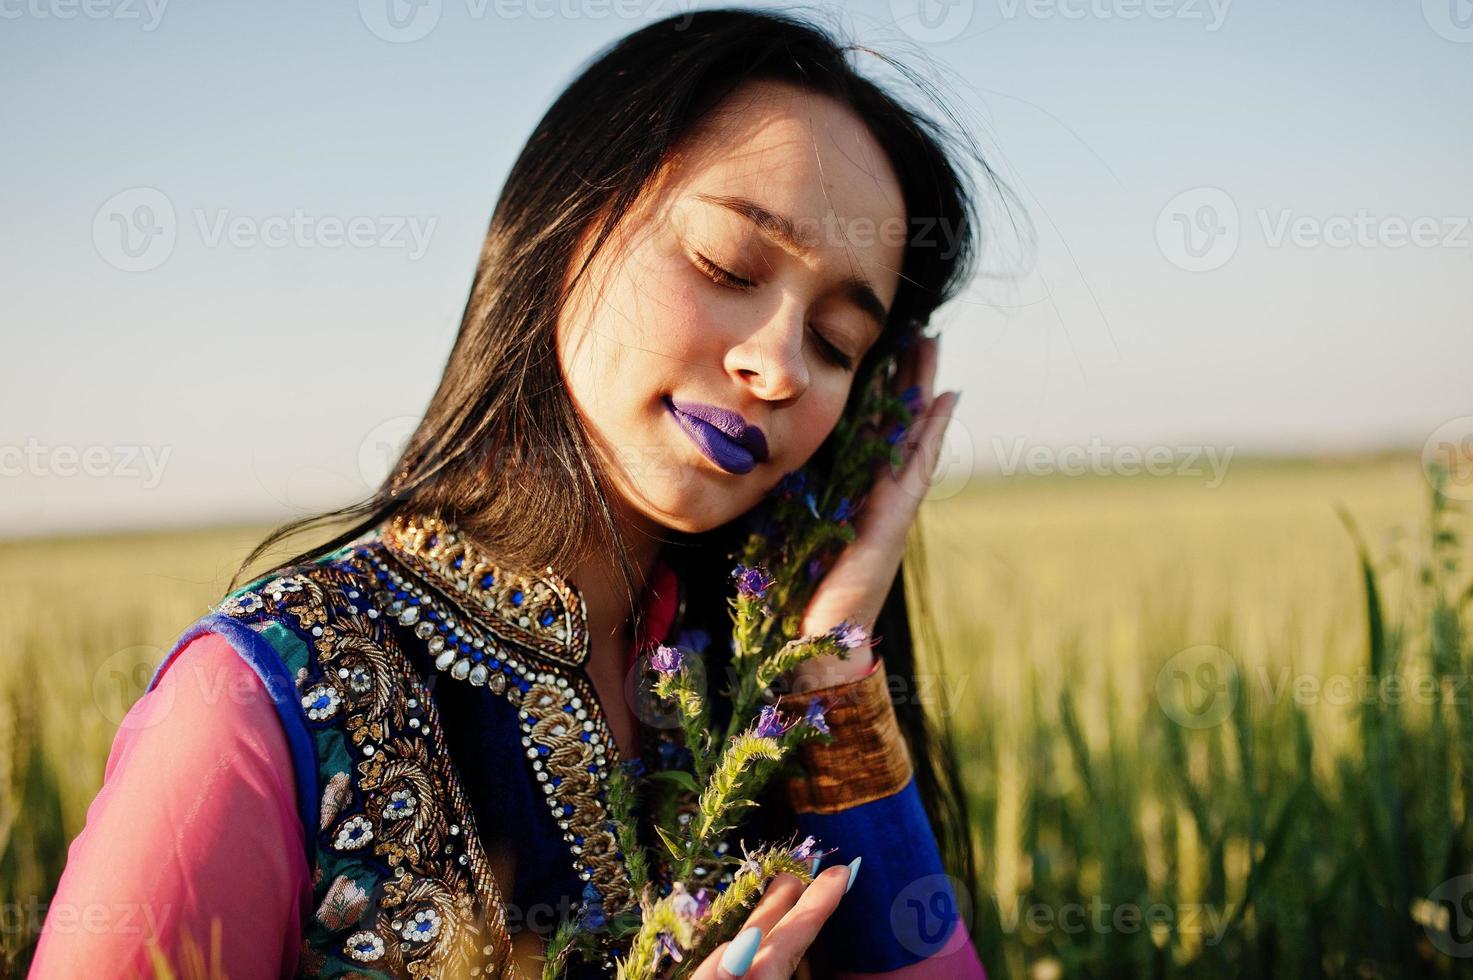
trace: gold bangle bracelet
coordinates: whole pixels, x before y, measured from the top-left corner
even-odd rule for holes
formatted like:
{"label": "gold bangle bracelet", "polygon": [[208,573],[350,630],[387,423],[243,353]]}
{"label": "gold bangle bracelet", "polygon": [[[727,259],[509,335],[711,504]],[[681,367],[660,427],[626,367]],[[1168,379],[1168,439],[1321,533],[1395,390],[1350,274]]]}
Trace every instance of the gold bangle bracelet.
{"label": "gold bangle bracelet", "polygon": [[787,778],[787,793],[796,813],[833,813],[899,792],[911,778],[913,769],[908,746],[898,726],[882,658],[877,658],[877,666],[867,675],[851,681],[806,691],[791,691],[779,696],[778,707],[785,713],[803,713],[812,698],[819,697],[833,741],[825,746],[822,738],[809,739],[797,749],[805,775]]}

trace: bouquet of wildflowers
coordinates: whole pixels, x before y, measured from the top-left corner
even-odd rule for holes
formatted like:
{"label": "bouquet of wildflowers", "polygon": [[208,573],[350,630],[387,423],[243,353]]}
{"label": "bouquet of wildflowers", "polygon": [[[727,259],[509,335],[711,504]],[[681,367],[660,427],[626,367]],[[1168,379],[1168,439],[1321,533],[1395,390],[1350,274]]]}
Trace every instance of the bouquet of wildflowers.
{"label": "bouquet of wildflowers", "polygon": [[[880,465],[901,466],[900,440],[922,407],[917,386],[895,395],[888,379],[896,354],[880,358],[861,388],[856,411],[841,418],[830,439],[831,452],[820,463],[787,474],[750,516],[750,530],[733,573],[730,721],[718,739],[703,691],[703,673],[691,668],[704,649],[702,631],[686,631],[675,646],[659,646],[649,659],[657,677],[654,694],[675,708],[689,766],[649,772],[635,759],[610,774],[607,803],[640,907],[608,912],[590,885],[578,916],[560,927],[547,950],[543,980],[559,977],[571,952],[614,967],[619,980],[678,980],[693,970],[715,946],[733,937],[770,879],[783,870],[811,882],[816,841],[765,843],[736,857],[723,839],[794,748],[809,738],[831,739],[817,697],[800,717],[781,717],[771,685],[783,675],[809,659],[829,653],[846,660],[852,650],[875,643],[860,625],[847,621],[822,634],[799,636],[803,612],[828,566],[855,536],[851,522]],[[636,801],[651,801],[647,817],[660,846],[648,848],[637,837]],[[695,886],[714,869],[727,869],[723,887]],[[901,337],[901,351],[916,342],[916,329]]]}

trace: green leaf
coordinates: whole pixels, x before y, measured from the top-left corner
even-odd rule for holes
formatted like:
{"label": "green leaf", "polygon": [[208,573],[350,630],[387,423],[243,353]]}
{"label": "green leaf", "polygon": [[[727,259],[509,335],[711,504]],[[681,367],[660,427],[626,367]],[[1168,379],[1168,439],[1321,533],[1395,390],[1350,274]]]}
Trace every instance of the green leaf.
{"label": "green leaf", "polygon": [[699,795],[700,789],[691,773],[684,770],[674,769],[659,771],[649,774],[649,778],[662,780],[673,784],[694,794]]}
{"label": "green leaf", "polygon": [[674,859],[681,860],[685,857],[682,845],[673,838],[670,833],[663,827],[656,825],[655,828],[661,840]]}

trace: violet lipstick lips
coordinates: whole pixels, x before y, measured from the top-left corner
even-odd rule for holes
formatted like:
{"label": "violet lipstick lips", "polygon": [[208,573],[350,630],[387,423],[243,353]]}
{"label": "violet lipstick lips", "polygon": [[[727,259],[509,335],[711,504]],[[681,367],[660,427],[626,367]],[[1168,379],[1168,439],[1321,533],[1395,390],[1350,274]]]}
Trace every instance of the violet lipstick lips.
{"label": "violet lipstick lips", "polygon": [[696,402],[679,401],[667,395],[664,400],[668,409],[686,434],[705,455],[724,470],[739,474],[748,472],[768,457],[768,448],[765,437],[760,428],[747,422],[740,414],[719,407]]}

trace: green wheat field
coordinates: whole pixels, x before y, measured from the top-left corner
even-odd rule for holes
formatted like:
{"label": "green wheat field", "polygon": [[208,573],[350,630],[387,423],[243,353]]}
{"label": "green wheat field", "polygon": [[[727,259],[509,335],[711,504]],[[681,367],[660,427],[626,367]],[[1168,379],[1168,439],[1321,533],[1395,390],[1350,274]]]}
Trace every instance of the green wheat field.
{"label": "green wheat field", "polygon": [[[1310,461],[1233,461],[1220,485],[1184,476],[1027,477],[940,488],[922,510],[920,580],[938,631],[922,637],[920,682],[895,696],[918,698],[954,726],[969,787],[981,873],[958,889],[990,977],[1392,977],[1473,975],[1473,711],[1470,571],[1465,483],[1439,493],[1415,456]],[[0,976],[24,974],[49,899],[97,787],[116,727],[179,632],[221,594],[233,568],[266,527],[0,543]]]}

